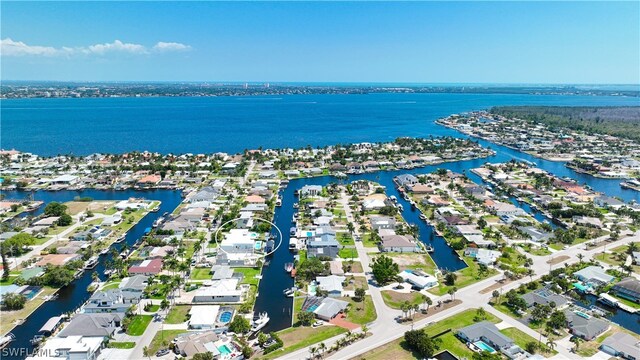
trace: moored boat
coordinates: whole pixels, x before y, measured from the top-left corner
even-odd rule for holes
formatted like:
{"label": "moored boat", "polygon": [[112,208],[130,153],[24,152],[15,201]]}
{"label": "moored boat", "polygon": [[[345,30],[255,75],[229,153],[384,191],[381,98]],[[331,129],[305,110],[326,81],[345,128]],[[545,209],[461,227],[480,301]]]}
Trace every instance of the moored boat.
{"label": "moored boat", "polygon": [[632,180],[625,181],[620,183],[620,186],[624,189],[629,189],[637,191],[640,191],[640,181],[632,179]]}
{"label": "moored boat", "polygon": [[284,268],[286,272],[291,272],[293,268],[294,264],[290,262],[286,263],[285,262]]}
{"label": "moored boat", "polygon": [[94,256],[92,257],[86,261],[84,268],[88,270],[88,269],[92,269],[95,268],[98,262],[98,257],[96,256]]}
{"label": "moored boat", "polygon": [[10,343],[16,339],[15,335],[12,333],[8,333],[8,334],[0,338],[0,349],[4,348],[5,347]]}
{"label": "moored boat", "polygon": [[256,332],[260,330],[266,326],[270,319],[267,313],[263,312],[253,319],[253,321],[251,329],[252,332]]}

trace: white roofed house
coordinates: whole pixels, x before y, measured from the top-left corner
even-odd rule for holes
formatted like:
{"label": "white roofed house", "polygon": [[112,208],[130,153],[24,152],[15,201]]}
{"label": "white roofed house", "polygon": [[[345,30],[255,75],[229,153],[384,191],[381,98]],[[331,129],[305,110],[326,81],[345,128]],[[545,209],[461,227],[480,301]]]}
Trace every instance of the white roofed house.
{"label": "white roofed house", "polygon": [[92,360],[97,359],[100,353],[104,339],[99,337],[70,336],[68,337],[53,337],[48,339],[40,349],[31,356],[25,358],[31,360],[41,359],[52,360]]}
{"label": "white roofed house", "polygon": [[344,276],[331,275],[329,276],[320,276],[316,277],[316,281],[319,288],[327,292],[328,296],[335,297],[339,297],[342,295],[343,285],[342,285],[346,279]]}
{"label": "white roofed house", "polygon": [[248,254],[253,253],[255,242],[251,232],[246,229],[231,229],[230,231],[220,243],[220,248],[228,253],[243,253]]}
{"label": "white roofed house", "polygon": [[193,329],[206,330],[215,328],[217,318],[220,307],[219,305],[200,305],[196,306],[192,306],[189,312],[190,317],[188,321],[188,328]]}
{"label": "white roofed house", "polygon": [[436,277],[419,270],[403,270],[399,275],[402,279],[418,289],[426,289],[434,287],[438,285],[438,281]]}
{"label": "white roofed house", "polygon": [[313,197],[320,196],[322,193],[322,186],[318,185],[305,185],[300,189],[299,194],[302,197]]}
{"label": "white roofed house", "polygon": [[206,186],[201,189],[196,193],[192,196],[187,199],[187,201],[191,203],[196,202],[205,201],[212,202],[216,199],[218,195],[218,191],[212,187],[210,186]]}
{"label": "white roofed house", "polygon": [[192,301],[194,303],[237,303],[241,301],[242,297],[242,290],[238,288],[239,279],[235,278],[231,278],[229,279],[224,279],[213,281],[210,286],[203,286],[197,289]]}
{"label": "white roofed house", "polygon": [[57,177],[51,180],[52,185],[53,184],[62,185],[71,185],[75,184],[79,181],[79,177],[74,175],[66,174]]}
{"label": "white roofed house", "polygon": [[612,282],[616,277],[607,274],[603,268],[599,266],[589,266],[585,268],[577,271],[573,274],[575,278],[586,283],[594,286],[598,286],[604,284],[608,284]]}
{"label": "white roofed house", "polygon": [[394,218],[386,216],[371,216],[370,218],[371,226],[374,230],[385,229],[395,229],[396,225],[396,221]]}

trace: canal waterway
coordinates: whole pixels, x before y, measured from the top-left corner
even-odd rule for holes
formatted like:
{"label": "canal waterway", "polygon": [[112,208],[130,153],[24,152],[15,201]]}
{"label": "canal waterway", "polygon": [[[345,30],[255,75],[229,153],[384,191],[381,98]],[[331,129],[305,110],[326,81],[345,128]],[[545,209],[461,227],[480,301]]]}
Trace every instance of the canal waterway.
{"label": "canal waterway", "polygon": [[[447,163],[409,170],[384,171],[349,176],[343,183],[364,179],[377,182],[386,187],[388,196],[395,195],[404,208],[402,215],[407,222],[418,226],[420,240],[433,247],[435,251],[431,255],[438,268],[450,270],[460,270],[468,265],[451,249],[443,238],[436,235],[432,228],[419,219],[419,212],[411,208],[394,186],[393,178],[403,173],[422,174],[431,172],[439,168],[444,168],[460,173],[465,172],[475,183],[482,184],[482,180],[469,170],[489,162],[504,162],[514,159],[534,162],[539,167],[559,177],[570,177],[610,196],[616,196],[628,201],[640,201],[640,193],[620,188],[618,180],[601,179],[578,173],[564,166],[565,163],[546,161],[506,147],[479,140],[482,145],[496,150],[496,155],[487,158]],[[307,185],[323,185],[342,181],[330,176],[291,180],[288,186],[281,191],[282,206],[277,208],[274,217],[274,222],[283,232],[282,246],[269,259],[269,264],[263,269],[262,280],[259,286],[255,309],[258,312],[267,311],[271,319],[264,331],[277,331],[290,326],[292,320],[293,300],[284,296],[282,291],[294,285],[293,279],[284,271],[284,264],[293,261],[293,254],[288,250],[289,230],[294,212],[293,205],[297,200],[293,192]],[[90,197],[96,200],[122,200],[132,197],[143,197],[149,199],[163,201],[159,213],[150,213],[127,233],[126,244],[133,245],[162,213],[174,211],[182,199],[179,191],[165,190],[141,191],[137,190],[111,191],[86,189],[82,191],[34,192],[4,192],[6,197],[12,199],[24,199],[33,194],[33,199],[43,201],[45,205],[32,214],[37,215],[42,212],[46,204],[52,201],[64,202],[72,200],[77,197]],[[58,292],[59,297],[42,305],[22,324],[11,330],[18,339],[11,344],[10,348],[32,349],[29,341],[46,321],[51,317],[75,310],[91,296],[86,290],[91,281],[91,271],[87,271],[80,278]],[[639,332],[633,321],[611,319],[631,331]],[[539,213],[524,204],[515,203],[540,220],[544,219]],[[99,265],[95,269],[99,274],[103,274],[105,263],[111,254],[101,257]],[[461,136],[457,131],[445,128],[440,135]],[[118,250],[123,244],[113,244]],[[24,354],[14,358],[24,358]]]}
{"label": "canal waterway", "polygon": [[[58,296],[55,300],[47,301],[31,314],[22,324],[15,327],[11,332],[17,337],[4,351],[1,357],[5,359],[21,359],[26,357],[28,352],[32,351],[33,347],[29,342],[49,318],[74,311],[92,296],[87,290],[92,281],[92,274],[95,270],[104,281],[105,264],[111,259],[111,252],[100,257],[98,265],[92,270],[87,270],[77,279],[67,286],[62,288],[57,292]],[[45,205],[35,211],[34,215],[41,214],[47,203],[54,201],[61,202],[73,201],[75,197],[90,197],[96,200],[125,200],[131,197],[143,198],[161,201],[160,211],[156,212],[151,212],[127,232],[125,241],[113,244],[112,248],[119,250],[126,244],[131,246],[144,235],[145,229],[151,227],[154,221],[165,212],[172,212],[180,203],[182,199],[180,191],[172,190],[155,190],[141,191],[135,190],[111,191],[87,189],[80,191],[64,191],[52,192],[48,191],[26,192],[17,191],[3,192],[8,199],[25,199],[33,194],[34,200],[44,201]]]}

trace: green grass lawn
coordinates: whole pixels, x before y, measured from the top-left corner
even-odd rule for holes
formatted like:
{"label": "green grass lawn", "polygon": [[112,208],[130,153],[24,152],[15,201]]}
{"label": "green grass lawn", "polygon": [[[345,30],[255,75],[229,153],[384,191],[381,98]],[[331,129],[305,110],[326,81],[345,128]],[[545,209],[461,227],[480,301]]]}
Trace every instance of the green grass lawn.
{"label": "green grass lawn", "polygon": [[376,311],[371,296],[367,295],[363,302],[357,302],[352,298],[345,297],[341,298],[341,299],[350,303],[347,314],[347,321],[349,321],[358,324],[367,324],[375,320],[377,317]]}
{"label": "green grass lawn", "polygon": [[284,343],[284,347],[260,358],[262,359],[273,359],[300,349],[341,334],[346,332],[346,329],[335,326],[322,326],[317,328],[305,327],[293,327],[278,332],[278,334]]}
{"label": "green grass lawn", "polygon": [[346,247],[348,248],[343,248],[339,250],[339,254],[340,258],[344,259],[355,258],[357,259],[358,257],[358,253],[356,249],[352,247],[353,248],[350,248]]}
{"label": "green grass lawn", "polygon": [[401,293],[389,290],[382,290],[382,296],[384,301],[386,305],[394,309],[400,309],[402,304],[406,301],[408,301],[412,304],[416,304],[420,305],[423,303],[422,296],[419,292],[405,293]]}
{"label": "green grass lawn", "polygon": [[172,307],[169,312],[165,320],[165,323],[170,324],[178,324],[186,322],[188,319],[188,314],[192,306],[184,305],[178,305]]}
{"label": "green grass lawn", "polygon": [[[496,269],[490,268],[480,277],[478,262],[477,264],[471,257],[463,257],[468,266],[468,267],[456,272],[457,278],[454,285],[459,289],[465,287],[482,280],[495,275],[499,272]],[[454,286],[448,286],[441,282],[440,282],[438,286],[428,290],[431,293],[438,295],[442,295],[447,294],[448,290]]]}
{"label": "green grass lawn", "polygon": [[[537,342],[539,339],[535,339],[529,335],[514,327],[501,330],[502,333],[510,338],[519,346],[525,350],[527,343],[532,342]],[[542,347],[541,354],[547,356],[554,356],[558,352],[549,348],[544,344],[540,344]]]}
{"label": "green grass lawn", "polygon": [[242,273],[244,276],[241,282],[241,284],[249,284],[256,285],[256,287],[259,283],[259,279],[255,278],[255,276],[260,274],[261,270],[262,269],[252,268],[233,268],[234,272]]}
{"label": "green grass lawn", "polygon": [[128,327],[126,333],[133,336],[138,336],[142,335],[153,318],[153,315],[133,315],[131,324]]}
{"label": "green grass lawn", "polygon": [[337,240],[339,241],[340,245],[355,245],[355,243],[353,239],[349,234],[348,232],[337,233]]}
{"label": "green grass lawn", "polygon": [[152,305],[148,308],[149,309],[145,311],[149,312],[156,312],[160,309],[160,305]]}
{"label": "green grass lawn", "polygon": [[121,282],[121,281],[117,280],[119,281],[110,281],[106,283],[102,290],[118,289]]}
{"label": "green grass lawn", "polygon": [[134,342],[120,342],[110,341],[107,345],[108,348],[125,349],[130,349],[134,348],[136,343]]}
{"label": "green grass lawn", "polygon": [[187,332],[186,330],[163,330],[158,331],[152,340],[148,348],[154,354],[162,348],[168,347],[172,340],[179,335],[183,334]]}
{"label": "green grass lawn", "polygon": [[640,309],[640,304],[637,303],[632,301],[615,295],[616,294],[610,294],[613,296],[623,304],[631,307],[636,309]]}
{"label": "green grass lawn", "polygon": [[211,280],[212,278],[211,269],[209,268],[195,268],[191,271],[190,276],[190,278],[194,280]]}
{"label": "green grass lawn", "polygon": [[363,245],[366,247],[377,247],[377,243],[371,239],[371,233],[365,233],[365,234],[361,236]]}

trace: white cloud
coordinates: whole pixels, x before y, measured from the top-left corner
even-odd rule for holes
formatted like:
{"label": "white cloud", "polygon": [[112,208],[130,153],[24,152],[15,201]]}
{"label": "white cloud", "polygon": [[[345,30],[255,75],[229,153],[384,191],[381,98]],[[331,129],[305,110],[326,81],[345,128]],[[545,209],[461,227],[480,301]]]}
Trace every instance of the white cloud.
{"label": "white cloud", "polygon": [[148,52],[146,48],[143,45],[130,43],[124,43],[120,40],[116,40],[111,43],[98,44],[92,45],[87,48],[83,49],[83,52],[87,53],[104,54],[110,52],[122,52],[136,54],[143,54]]}
{"label": "white cloud", "polygon": [[173,42],[159,42],[150,48],[140,44],[130,43],[126,43],[119,40],[115,40],[110,43],[96,44],[85,47],[68,47],[64,46],[59,48],[48,46],[29,45],[23,42],[15,41],[10,38],[0,39],[0,56],[45,56],[49,57],[58,56],[85,55],[96,55],[100,56],[112,53],[125,53],[138,55],[143,54],[187,51],[191,49],[189,45]]}
{"label": "white cloud", "polygon": [[172,51],[183,51],[190,50],[191,46],[180,43],[172,42],[158,42],[153,48],[153,50],[161,52]]}

